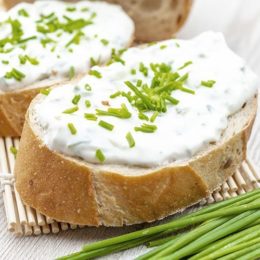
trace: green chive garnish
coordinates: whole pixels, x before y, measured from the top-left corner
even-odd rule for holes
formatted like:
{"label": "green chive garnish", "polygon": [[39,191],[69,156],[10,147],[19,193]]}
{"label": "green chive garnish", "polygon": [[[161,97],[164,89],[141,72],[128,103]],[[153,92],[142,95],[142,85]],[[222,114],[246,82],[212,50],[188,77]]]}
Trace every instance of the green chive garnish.
{"label": "green chive garnish", "polygon": [[84,116],[85,118],[89,120],[96,121],[97,120],[97,116],[94,114],[89,113],[85,113]]}
{"label": "green chive garnish", "polygon": [[131,73],[132,75],[136,75],[136,69],[131,69]]}
{"label": "green chive garnish", "polygon": [[150,122],[152,122],[153,123],[156,119],[159,114],[159,112],[157,111],[155,111],[152,116],[151,115]]}
{"label": "green chive garnish", "polygon": [[121,95],[121,92],[119,91],[115,92],[114,94],[110,95],[110,99],[111,97],[112,99],[117,97]]}
{"label": "green chive garnish", "polygon": [[69,72],[69,78],[70,80],[74,78],[75,74],[75,68],[72,66],[71,65]]}
{"label": "green chive garnish", "polygon": [[29,17],[29,16],[28,12],[24,9],[20,9],[18,12],[18,13],[20,16]]}
{"label": "green chive garnish", "polygon": [[190,61],[186,61],[188,62],[185,62],[182,66],[177,69],[180,70],[192,64],[194,62]]}
{"label": "green chive garnish", "polygon": [[90,70],[89,72],[89,76],[90,75],[94,76],[98,78],[102,78],[102,77],[101,73],[96,70]]}
{"label": "green chive garnish", "polygon": [[19,55],[19,59],[21,64],[25,64],[27,61],[31,63],[33,65],[38,65],[39,63],[39,61],[35,58],[31,57],[27,55]]}
{"label": "green chive garnish", "polygon": [[2,64],[8,65],[9,63],[10,62],[6,60],[2,60]]}
{"label": "green chive garnish", "polygon": [[160,48],[162,50],[168,47],[166,46],[168,45],[161,45]]}
{"label": "green chive garnish", "polygon": [[109,43],[109,41],[105,39],[102,39],[100,40],[103,45],[107,46]]}
{"label": "green chive garnish", "polygon": [[5,78],[8,79],[14,78],[14,79],[18,81],[22,81],[23,78],[25,78],[25,74],[18,70],[14,68],[13,69],[5,74]]}
{"label": "green chive garnish", "polygon": [[10,152],[16,157],[18,151],[17,148],[16,148],[13,146],[10,147]]}
{"label": "green chive garnish", "polygon": [[76,135],[77,131],[77,130],[73,124],[74,123],[68,123],[68,126],[67,124],[69,131],[70,129],[70,131],[72,135]]}
{"label": "green chive garnish", "polygon": [[42,94],[48,96],[51,90],[50,88],[45,88],[47,89],[41,89],[40,92]]}
{"label": "green chive garnish", "polygon": [[91,102],[89,100],[85,100],[85,105],[87,108],[91,107]]}
{"label": "green chive garnish", "polygon": [[92,88],[89,84],[85,84],[84,88],[86,89],[84,90],[91,91],[92,89]]}
{"label": "green chive garnish", "polygon": [[100,126],[110,131],[112,131],[114,128],[115,127],[111,124],[105,121],[101,120],[100,120],[98,124]]}
{"label": "green chive garnish", "polygon": [[148,116],[141,112],[140,111],[138,115],[139,119],[148,121],[149,120]]}
{"label": "green chive garnish", "polygon": [[128,142],[130,148],[134,147],[135,145],[135,141],[131,133],[129,131],[126,136],[126,138]]}
{"label": "green chive garnish", "polygon": [[139,127],[135,127],[135,129],[134,127],[135,131],[140,131],[146,133],[152,133],[156,131],[157,130],[157,126],[155,125],[143,124]]}
{"label": "green chive garnish", "polygon": [[73,99],[72,98],[72,103],[75,105],[77,105],[79,102],[81,98],[81,95],[75,95]]}
{"label": "green chive garnish", "polygon": [[206,87],[210,87],[209,88],[213,87],[213,85],[217,82],[214,80],[210,80],[206,81],[201,81],[201,85]]}
{"label": "green chive garnish", "polygon": [[105,160],[106,159],[104,154],[103,153],[100,149],[97,149],[96,152],[96,157],[99,161],[99,162],[103,163]]}
{"label": "green chive garnish", "polygon": [[96,112],[98,116],[112,116],[124,119],[127,119],[131,117],[131,113],[128,110],[125,104],[121,104],[121,108],[108,108],[108,110],[106,111],[98,109],[96,109]]}
{"label": "green chive garnish", "polygon": [[63,113],[67,114],[71,114],[77,111],[78,111],[79,108],[76,106],[71,108],[70,108],[63,111]]}

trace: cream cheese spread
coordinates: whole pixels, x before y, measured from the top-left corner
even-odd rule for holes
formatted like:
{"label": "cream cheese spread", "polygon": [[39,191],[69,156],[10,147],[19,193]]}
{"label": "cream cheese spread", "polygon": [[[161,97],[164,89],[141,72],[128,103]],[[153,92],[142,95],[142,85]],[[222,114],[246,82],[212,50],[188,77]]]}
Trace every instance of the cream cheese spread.
{"label": "cream cheese spread", "polygon": [[0,91],[10,91],[25,87],[45,79],[70,78],[78,74],[84,74],[89,70],[90,66],[107,62],[111,55],[111,51],[127,47],[131,42],[134,31],[134,26],[132,21],[119,6],[113,5],[103,2],[80,1],[79,3],[65,3],[57,1],[38,1],[33,4],[21,3],[16,6],[6,13],[1,14],[0,21]]}
{"label": "cream cheese spread", "polygon": [[221,137],[221,133],[227,126],[228,116],[240,110],[243,104],[257,92],[257,76],[246,66],[244,61],[229,49],[221,33],[206,32],[190,40],[178,40],[174,39],[139,47],[131,48],[120,55],[115,55],[113,63],[106,67],[93,67],[89,75],[85,76],[80,82],[52,90],[35,105],[34,110],[35,120],[42,130],[41,135],[45,144],[52,150],[93,163],[100,163],[135,166],[154,167],[168,164],[177,160],[184,160],[192,157],[211,142],[217,142]]}

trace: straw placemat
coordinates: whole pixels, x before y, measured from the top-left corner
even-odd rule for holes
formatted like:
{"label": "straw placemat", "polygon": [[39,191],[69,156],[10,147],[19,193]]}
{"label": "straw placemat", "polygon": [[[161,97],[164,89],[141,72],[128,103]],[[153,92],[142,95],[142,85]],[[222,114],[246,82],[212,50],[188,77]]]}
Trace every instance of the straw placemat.
{"label": "straw placemat", "polygon": [[[0,191],[3,195],[8,230],[18,236],[26,235],[25,236],[53,233],[57,233],[63,230],[82,228],[83,226],[72,225],[72,224],[58,222],[36,211],[32,208],[23,204],[19,195],[14,186],[14,176],[12,173],[14,168],[15,160],[14,154],[10,151],[10,147],[15,146],[18,150],[19,143],[19,139],[7,138],[0,138],[0,177],[2,190]],[[247,160],[242,163],[241,168],[236,171],[232,177],[229,177],[227,181],[216,191],[206,199],[200,202],[202,204],[211,203],[233,197],[253,189],[260,187],[260,174],[250,159],[248,157]]]}

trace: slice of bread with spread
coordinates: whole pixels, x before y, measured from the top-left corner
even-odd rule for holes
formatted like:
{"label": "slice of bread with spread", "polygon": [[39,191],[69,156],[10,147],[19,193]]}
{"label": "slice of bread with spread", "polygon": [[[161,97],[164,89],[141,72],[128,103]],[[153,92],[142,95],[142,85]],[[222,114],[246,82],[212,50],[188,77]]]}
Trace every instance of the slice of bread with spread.
{"label": "slice of bread with spread", "polygon": [[52,89],[51,93],[40,94],[34,99],[28,111],[15,167],[16,187],[24,203],[57,220],[77,224],[99,226],[119,226],[154,221],[183,210],[205,198],[235,172],[245,157],[247,145],[257,108],[257,76],[244,64],[246,63],[228,48],[222,35],[218,33],[207,32],[191,40],[170,40],[127,50],[109,66],[93,68],[94,73],[66,86]]}
{"label": "slice of bread with spread", "polygon": [[67,80],[86,74],[94,64],[106,64],[112,56],[116,56],[118,51],[129,46],[133,40],[134,28],[133,22],[119,6],[101,2],[82,1],[78,3],[65,3],[57,1],[40,1],[33,4],[21,3],[0,16],[0,136],[20,136],[26,111],[32,98],[41,90],[50,87],[59,83],[63,84]]}

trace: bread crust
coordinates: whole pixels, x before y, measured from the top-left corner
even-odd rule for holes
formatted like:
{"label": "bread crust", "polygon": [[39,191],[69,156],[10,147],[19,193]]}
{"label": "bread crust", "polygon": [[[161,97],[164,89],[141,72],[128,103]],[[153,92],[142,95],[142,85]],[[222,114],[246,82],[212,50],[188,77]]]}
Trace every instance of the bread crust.
{"label": "bread crust", "polygon": [[43,89],[52,87],[56,87],[67,82],[64,78],[59,80],[44,80],[28,87],[8,92],[0,92],[0,136],[5,137],[9,136],[12,137],[17,137],[21,136],[23,126],[25,118],[24,118],[27,110],[33,98]]}
{"label": "bread crust", "polygon": [[257,103],[257,96],[250,100],[240,111],[230,117],[228,127],[223,133],[221,140],[216,144],[211,145],[187,162],[175,163],[155,169],[138,169],[138,174],[128,176],[124,171],[124,166],[120,172],[115,166],[101,166],[87,163],[82,160],[66,156],[50,150],[44,145],[30,119],[30,114],[35,100],[28,111],[15,167],[16,187],[24,203],[36,209],[40,212],[59,221],[92,226],[104,225],[109,226],[120,226],[154,221],[180,211],[204,198],[221,185],[240,165],[246,154],[246,148],[256,113]]}

